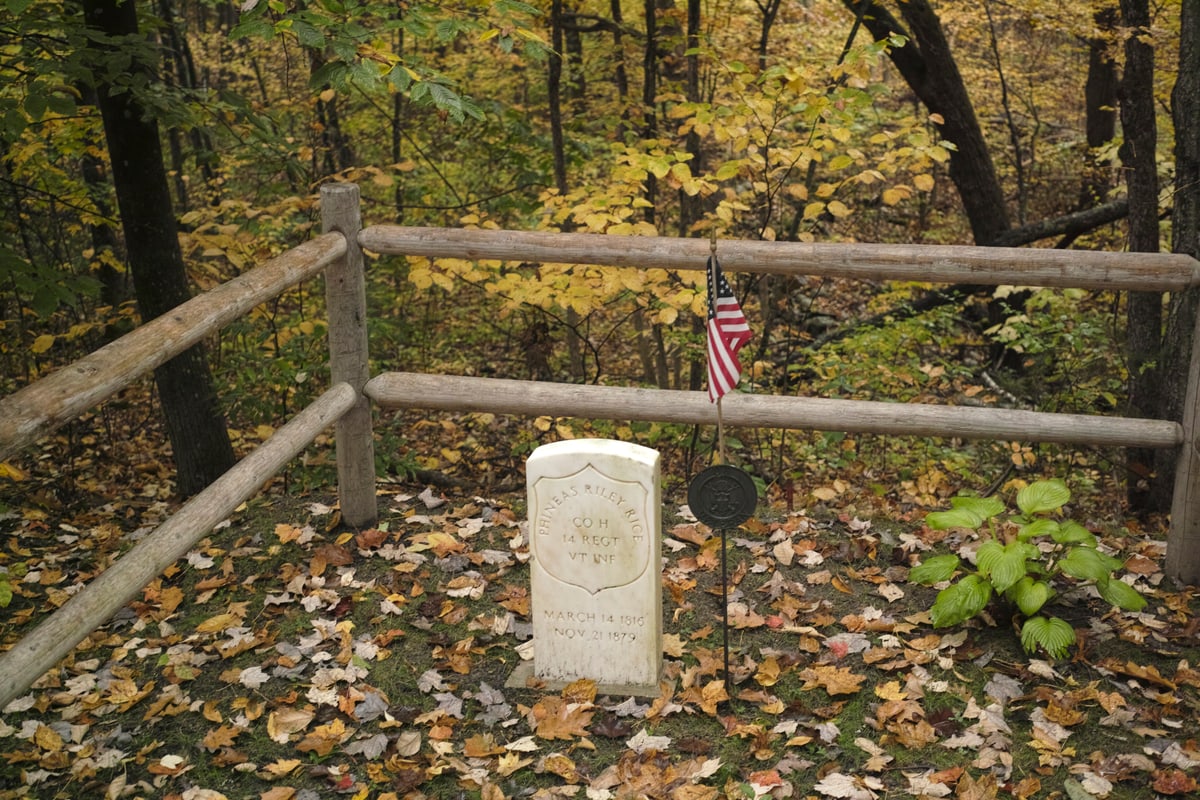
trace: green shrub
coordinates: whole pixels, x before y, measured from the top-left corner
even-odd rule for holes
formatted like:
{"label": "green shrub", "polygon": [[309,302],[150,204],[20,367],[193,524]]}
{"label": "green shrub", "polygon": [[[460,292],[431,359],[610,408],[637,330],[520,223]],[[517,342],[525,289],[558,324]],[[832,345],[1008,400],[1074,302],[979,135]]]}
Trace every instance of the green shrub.
{"label": "green shrub", "polygon": [[[979,615],[994,597],[1001,598],[1024,618],[1020,641],[1027,652],[1044,651],[1050,658],[1063,658],[1076,639],[1073,627],[1061,618],[1046,614],[1044,609],[1059,593],[1058,588],[1083,582],[1093,584],[1104,601],[1125,610],[1140,610],[1147,602],[1134,588],[1114,576],[1124,563],[1098,550],[1096,536],[1074,520],[1057,519],[1071,495],[1064,482],[1044,479],[1022,488],[1015,497],[1019,513],[1009,513],[999,498],[953,497],[950,510],[930,513],[925,522],[935,530],[962,528],[977,531],[984,539],[977,552],[975,568],[939,592],[930,612],[934,627],[951,627]],[[963,564],[956,554],[944,554],[928,558],[910,572],[910,580],[928,585],[950,580]]]}

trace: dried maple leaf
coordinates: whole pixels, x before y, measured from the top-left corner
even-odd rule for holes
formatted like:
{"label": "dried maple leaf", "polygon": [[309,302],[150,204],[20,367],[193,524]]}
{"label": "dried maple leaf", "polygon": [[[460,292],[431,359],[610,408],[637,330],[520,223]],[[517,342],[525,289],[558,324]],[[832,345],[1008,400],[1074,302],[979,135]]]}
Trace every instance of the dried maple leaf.
{"label": "dried maple leaf", "polygon": [[1013,787],[1012,792],[1013,796],[1019,800],[1025,800],[1038,794],[1041,790],[1041,782],[1036,776],[1030,776],[1021,780]]}
{"label": "dried maple leaf", "polygon": [[238,735],[242,732],[242,728],[238,728],[228,725],[223,725],[209,731],[202,740],[202,744],[208,751],[213,752],[223,747],[232,747]]}
{"label": "dried maple leaf", "polygon": [[373,528],[359,533],[355,537],[355,543],[360,550],[371,550],[379,547],[386,542],[390,533]]}
{"label": "dried maple leaf", "polygon": [[767,687],[775,685],[779,680],[781,673],[781,669],[777,660],[773,656],[764,659],[759,665],[754,677],[755,681],[762,686]]}
{"label": "dried maple leaf", "polygon": [[858,692],[866,676],[853,673],[849,668],[824,665],[820,665],[804,669],[798,675],[805,682],[801,689],[806,690],[817,688],[823,688],[829,695],[834,696],[841,694],[852,694]]}
{"label": "dried maple leaf", "polygon": [[560,777],[569,784],[575,784],[580,782],[581,778],[574,761],[564,754],[554,753],[546,756],[541,760],[536,769],[537,772],[549,772]]}
{"label": "dried maple leaf", "polygon": [[339,738],[320,735],[314,732],[309,734],[297,745],[297,749],[302,752],[315,754],[316,756],[323,757],[330,755],[335,747],[339,742]]}
{"label": "dried maple leaf", "polygon": [[464,755],[470,758],[483,758],[505,753],[505,748],[497,743],[492,733],[482,733],[469,738],[464,742],[463,749]]}
{"label": "dried maple leaf", "polygon": [[1153,773],[1153,779],[1152,788],[1157,792],[1167,795],[1191,794],[1197,790],[1197,781],[1178,768],[1169,770],[1160,770]]}
{"label": "dried maple leaf", "polygon": [[597,687],[595,681],[586,678],[577,680],[564,687],[561,693],[562,698],[570,703],[590,704],[594,702],[597,694]]}
{"label": "dried maple leaf", "polygon": [[990,774],[982,775],[977,781],[968,773],[964,773],[960,778],[957,785],[956,794],[957,800],[994,800],[997,796],[999,788],[995,776]]}
{"label": "dried maple leaf", "polygon": [[533,763],[533,758],[522,758],[517,752],[505,752],[497,761],[495,772],[502,777],[506,777],[528,766]]}
{"label": "dried maple leaf", "polygon": [[588,735],[587,727],[591,721],[594,711],[590,704],[571,703],[560,697],[550,696],[535,704],[532,710],[533,717],[536,722],[535,733],[541,739],[571,739],[577,737],[584,737]]}

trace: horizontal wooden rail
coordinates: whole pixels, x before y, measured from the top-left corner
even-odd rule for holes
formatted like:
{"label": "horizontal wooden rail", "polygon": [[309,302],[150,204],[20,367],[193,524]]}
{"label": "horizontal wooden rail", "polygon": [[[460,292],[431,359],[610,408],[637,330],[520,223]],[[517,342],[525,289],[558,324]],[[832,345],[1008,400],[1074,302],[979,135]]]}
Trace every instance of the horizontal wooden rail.
{"label": "horizontal wooden rail", "polygon": [[[1143,291],[1177,291],[1200,284],[1200,263],[1187,255],[933,245],[847,244],[817,244],[729,240],[718,242],[718,253],[725,271],[821,276],[860,279],[996,285],[1019,285]],[[595,234],[470,230],[374,225],[360,231],[357,242],[366,249],[384,254],[523,262],[585,264],[685,270],[704,270],[710,246],[706,240]]]}
{"label": "horizontal wooden rail", "polygon": [[[935,437],[1074,443],[1102,446],[1177,447],[1184,438],[1178,422],[960,406],[944,406],[732,393],[721,400],[724,424],[739,427],[767,427]],[[716,409],[705,392],[694,392],[391,372],[378,375],[365,384],[364,393],[383,408],[422,408],[464,412],[486,412],[716,425]]]}
{"label": "horizontal wooden rail", "polygon": [[223,476],[201,492],[54,613],[0,657],[0,709],[29,688],[40,677],[68,654],[75,646],[191,548],[281,469],[283,465],[358,402],[358,393],[349,385],[341,382],[329,389]]}
{"label": "horizontal wooden rail", "polygon": [[347,251],[347,239],[339,233],[330,233],[313,239],[185,303],[73,363],[0,400],[0,461],[103,401],[133,381],[169,360],[251,309],[316,274]]}

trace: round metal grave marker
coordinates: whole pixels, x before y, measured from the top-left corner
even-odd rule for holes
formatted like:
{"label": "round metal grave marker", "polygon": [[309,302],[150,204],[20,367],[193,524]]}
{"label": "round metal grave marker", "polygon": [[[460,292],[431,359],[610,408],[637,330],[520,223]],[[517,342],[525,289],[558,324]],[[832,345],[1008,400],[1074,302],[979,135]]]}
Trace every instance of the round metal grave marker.
{"label": "round metal grave marker", "polygon": [[755,484],[749,475],[742,470],[726,464],[707,467],[691,481],[688,491],[688,501],[690,509],[697,519],[712,528],[722,530],[739,526],[753,515],[758,499]]}

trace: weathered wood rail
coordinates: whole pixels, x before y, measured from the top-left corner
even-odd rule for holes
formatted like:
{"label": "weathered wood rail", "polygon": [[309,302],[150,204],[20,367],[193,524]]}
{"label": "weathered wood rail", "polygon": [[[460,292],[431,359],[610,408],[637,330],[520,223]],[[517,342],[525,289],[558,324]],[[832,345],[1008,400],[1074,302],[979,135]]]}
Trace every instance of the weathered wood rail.
{"label": "weathered wood rail", "polygon": [[[716,424],[716,410],[703,393],[606,386],[586,386],[396,372],[369,376],[363,248],[383,254],[687,270],[703,270],[709,243],[690,239],[374,226],[362,228],[357,186],[341,183],[321,189],[323,235],[187,303],[75,363],[0,400],[0,460],[32,443],[257,305],[325,270],[331,388],[215,483],[193,499],[0,658],[0,708],[27,689],[170,564],[183,555],[329,425],[336,426],[339,501],[344,522],[357,527],[373,524],[377,515],[371,406]],[[1169,448],[1179,453],[1166,572],[1181,583],[1200,583],[1200,335],[1195,336],[1184,419],[1150,420],[1013,410],[737,394],[725,397],[722,416],[730,425],[878,433]],[[1200,262],[1182,255],[903,245],[833,245],[726,241],[719,247],[726,271],[871,279],[1175,292],[1200,285]]]}

